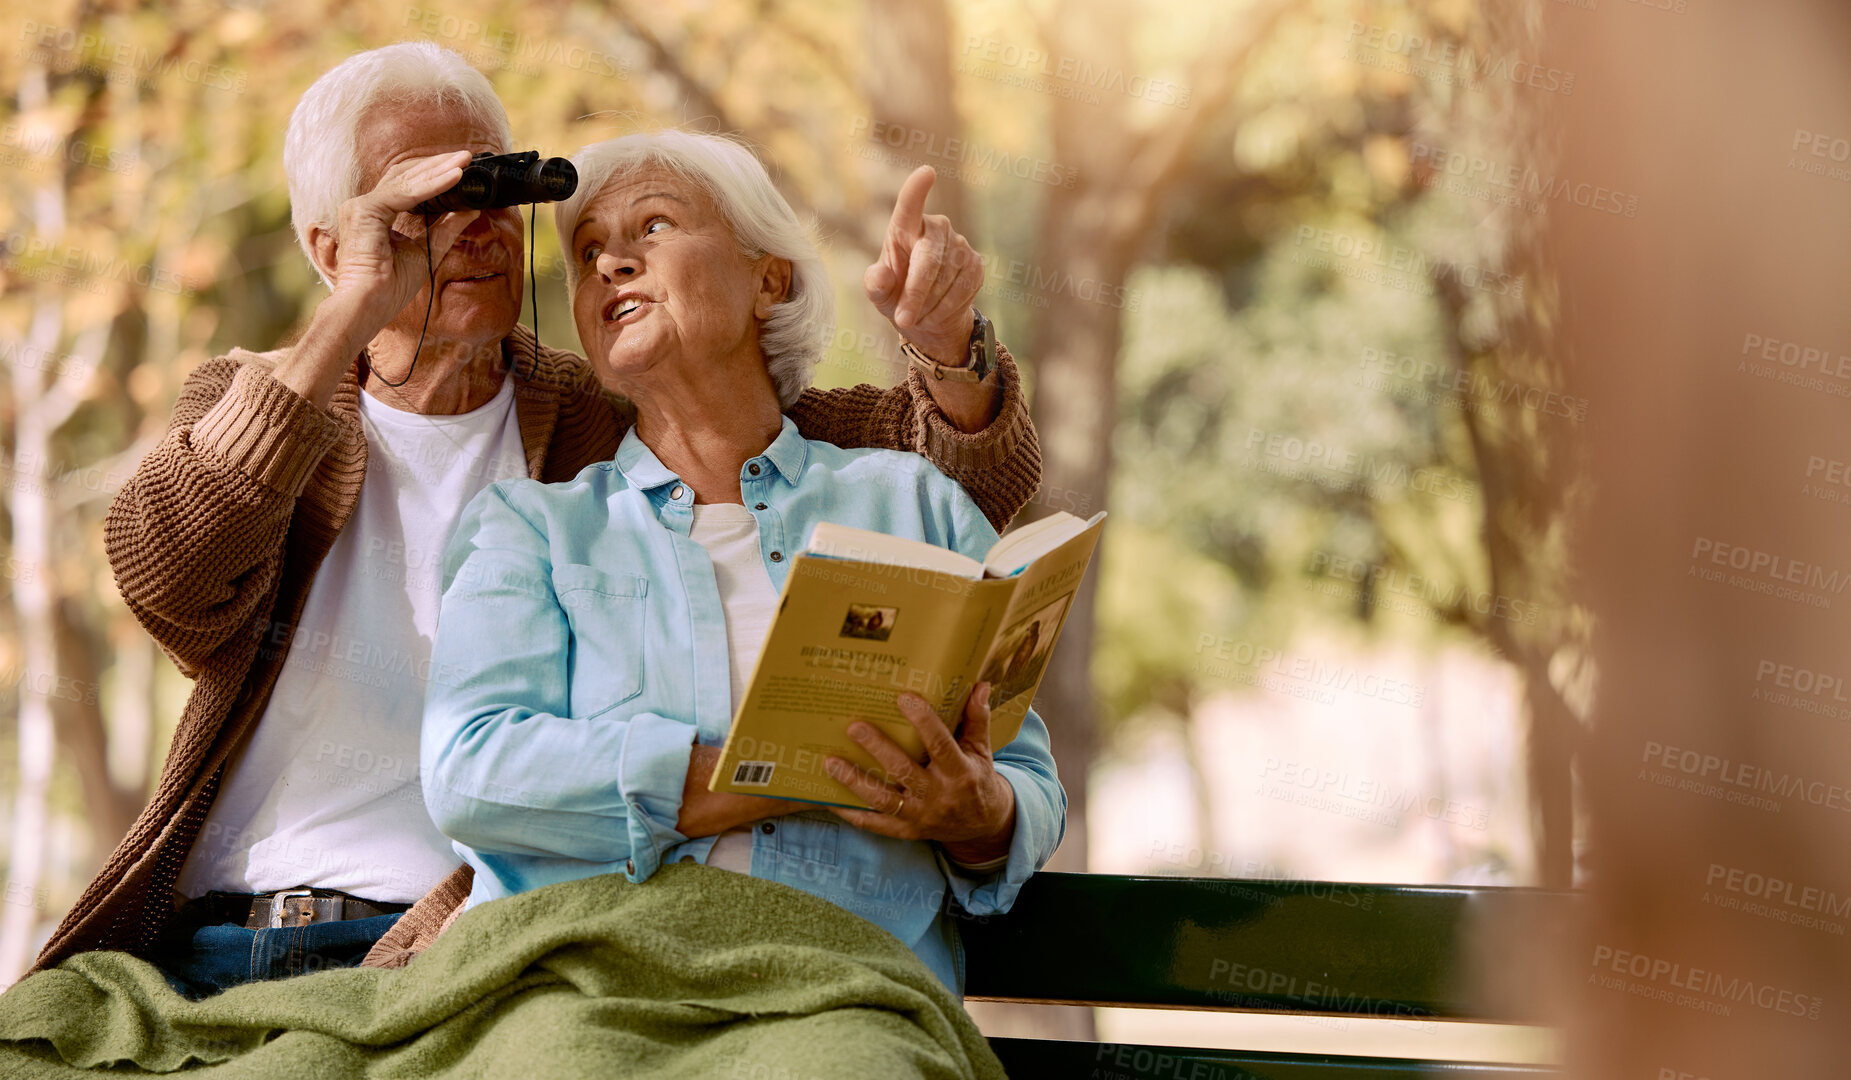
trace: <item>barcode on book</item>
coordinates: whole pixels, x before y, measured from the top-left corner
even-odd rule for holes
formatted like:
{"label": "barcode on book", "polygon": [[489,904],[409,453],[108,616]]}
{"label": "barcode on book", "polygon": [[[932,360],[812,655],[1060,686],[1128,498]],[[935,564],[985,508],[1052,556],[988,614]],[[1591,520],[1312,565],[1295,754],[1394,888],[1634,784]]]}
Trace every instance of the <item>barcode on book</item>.
{"label": "barcode on book", "polygon": [[770,782],[775,765],[774,762],[741,761],[737,764],[732,782],[736,785],[745,786],[767,786]]}

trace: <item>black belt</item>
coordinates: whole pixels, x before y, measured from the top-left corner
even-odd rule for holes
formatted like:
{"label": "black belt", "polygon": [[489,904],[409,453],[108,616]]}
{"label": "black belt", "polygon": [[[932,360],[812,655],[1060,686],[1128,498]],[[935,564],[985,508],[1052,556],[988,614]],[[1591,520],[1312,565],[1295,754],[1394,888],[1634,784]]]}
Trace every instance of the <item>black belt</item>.
{"label": "black belt", "polygon": [[362,899],[334,890],[301,887],[264,894],[246,894],[210,892],[189,902],[186,906],[210,915],[216,921],[238,923],[249,929],[296,927],[317,923],[354,920],[407,911],[411,905],[400,903],[384,903]]}

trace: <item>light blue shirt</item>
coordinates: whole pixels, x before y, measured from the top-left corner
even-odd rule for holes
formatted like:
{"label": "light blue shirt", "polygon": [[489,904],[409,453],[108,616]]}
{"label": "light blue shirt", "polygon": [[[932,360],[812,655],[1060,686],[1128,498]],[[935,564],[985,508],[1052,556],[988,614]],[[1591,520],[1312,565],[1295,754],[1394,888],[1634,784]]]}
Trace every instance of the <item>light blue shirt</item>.
{"label": "light blue shirt", "polygon": [[[566,880],[613,872],[642,883],[665,861],[706,861],[715,837],[689,838],[675,829],[693,744],[722,745],[733,716],[724,615],[713,566],[705,549],[691,538],[693,494],[631,430],[611,461],[589,466],[567,483],[506,480],[484,490],[467,506],[445,554],[443,602],[434,643],[421,741],[422,790],[434,821],[476,873],[469,905]],[[1066,806],[1043,721],[1030,710],[1015,740],[994,752],[995,766],[1015,791],[1016,826],[1005,866],[979,873],[953,865],[935,843],[891,839],[861,830],[822,808],[753,823],[751,873],[827,899],[874,922],[911,947],[954,992],[961,992],[965,965],[948,898],[976,917],[1005,912],[1026,880],[1051,857],[1063,834]],[[777,438],[740,470],[743,501],[756,517],[764,566],[777,588],[814,525],[825,520],[933,543],[981,559],[998,536],[966,493],[918,455],[882,450],[849,450],[803,438],[787,417]]]}

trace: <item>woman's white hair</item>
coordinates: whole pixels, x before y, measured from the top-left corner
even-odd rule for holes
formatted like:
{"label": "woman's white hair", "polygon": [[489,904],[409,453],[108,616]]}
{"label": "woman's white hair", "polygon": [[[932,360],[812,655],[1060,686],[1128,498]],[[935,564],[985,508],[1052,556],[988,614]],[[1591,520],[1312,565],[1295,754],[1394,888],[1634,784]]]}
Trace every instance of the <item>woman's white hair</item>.
{"label": "woman's white hair", "polygon": [[[461,113],[477,130],[473,135],[503,154],[511,149],[512,138],[506,111],[486,77],[456,52],[427,41],[400,43],[358,53],[326,72],[307,89],[292,114],[285,135],[283,165],[289,188],[292,221],[299,243],[313,266],[315,261],[308,234],[311,225],[335,232],[342,203],[360,193],[362,167],[357,155],[357,132],[362,117],[378,108],[427,108]],[[324,286],[333,287],[317,265]]]}
{"label": "woman's white hair", "polygon": [[609,139],[580,149],[572,160],[580,179],[573,197],[555,205],[555,225],[565,252],[568,305],[583,271],[570,241],[589,203],[609,182],[622,180],[654,165],[706,191],[733,232],[744,257],[753,261],[767,254],[790,261],[793,279],[786,299],[776,305],[761,330],[760,341],[781,407],[789,408],[810,384],[834,315],[834,295],[827,268],[811,233],[776,188],[762,163],[745,144],[719,135],[670,129]]}

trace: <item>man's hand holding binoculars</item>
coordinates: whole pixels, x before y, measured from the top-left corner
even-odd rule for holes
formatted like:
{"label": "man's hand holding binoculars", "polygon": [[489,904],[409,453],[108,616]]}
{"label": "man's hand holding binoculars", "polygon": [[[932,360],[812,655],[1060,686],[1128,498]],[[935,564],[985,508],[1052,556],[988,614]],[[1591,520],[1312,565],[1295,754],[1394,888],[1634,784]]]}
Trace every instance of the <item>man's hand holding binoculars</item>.
{"label": "man's hand holding binoculars", "polygon": [[368,340],[431,283],[432,268],[440,264],[462,233],[484,211],[472,210],[445,213],[431,222],[427,257],[424,217],[412,212],[421,202],[447,191],[457,183],[471,158],[469,150],[409,160],[391,166],[373,189],[346,201],[340,209],[338,258],[333,295],[352,299],[361,322],[369,326]]}
{"label": "man's hand holding binoculars", "polygon": [[437,266],[481,211],[450,212],[432,221],[427,258],[424,218],[411,212],[423,201],[456,185],[471,157],[469,150],[405,160],[390,167],[372,190],[345,201],[339,211],[338,233],[313,231],[310,238],[333,283],[333,294],[318,306],[299,345],[273,371],[276,379],[307,400],[325,408],[361,351],[431,282],[432,267]]}
{"label": "man's hand holding binoculars", "polygon": [[[577,185],[576,171],[565,158],[541,159],[537,151],[503,154],[463,151],[408,159],[390,166],[371,190],[343,202],[335,232],[311,227],[310,240],[333,285],[333,295],[318,308],[300,346],[275,370],[275,377],[304,398],[325,407],[355,359],[433,280],[446,255],[481,214],[524,203],[557,201],[571,196]],[[409,377],[425,338],[421,327],[412,357],[398,386]],[[434,295],[426,303],[427,326]]]}

